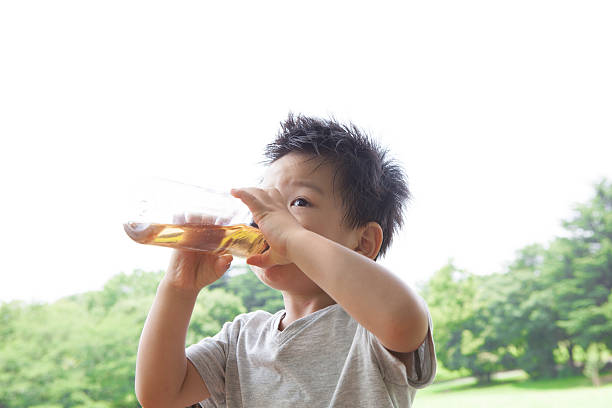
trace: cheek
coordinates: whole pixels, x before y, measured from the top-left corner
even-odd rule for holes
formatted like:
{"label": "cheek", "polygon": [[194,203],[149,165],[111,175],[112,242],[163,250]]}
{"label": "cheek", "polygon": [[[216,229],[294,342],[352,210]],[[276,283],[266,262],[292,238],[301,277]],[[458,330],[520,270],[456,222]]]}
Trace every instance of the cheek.
{"label": "cheek", "polygon": [[346,233],[333,222],[323,219],[316,222],[311,222],[307,224],[302,224],[305,228],[329,239],[336,242],[341,243],[346,239]]}
{"label": "cheek", "polygon": [[303,227],[310,231],[316,232],[317,234],[321,235],[328,237],[329,231],[329,225],[321,220],[314,219],[302,220],[297,219]]}
{"label": "cheek", "polygon": [[315,232],[319,231],[321,227],[321,222],[318,222],[318,218],[316,214],[309,214],[303,211],[293,211],[292,214],[301,226],[302,225],[305,229]]}
{"label": "cheek", "polygon": [[300,213],[299,211],[294,212],[294,216],[303,227],[309,230],[336,242],[346,245],[345,240],[346,240],[348,231],[341,226],[342,215],[331,209],[317,211]]}

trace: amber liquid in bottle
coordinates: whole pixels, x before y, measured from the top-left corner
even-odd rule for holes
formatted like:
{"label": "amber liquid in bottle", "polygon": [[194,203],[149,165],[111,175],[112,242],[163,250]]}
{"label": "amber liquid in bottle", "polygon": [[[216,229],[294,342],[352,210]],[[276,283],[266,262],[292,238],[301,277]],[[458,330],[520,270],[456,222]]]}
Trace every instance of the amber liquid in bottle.
{"label": "amber liquid in bottle", "polygon": [[183,249],[213,253],[217,255],[229,253],[237,256],[246,257],[264,252],[268,246],[261,231],[256,228],[242,224],[229,226],[194,224],[166,224],[129,222],[123,225],[128,236],[138,243],[170,247],[178,249]]}

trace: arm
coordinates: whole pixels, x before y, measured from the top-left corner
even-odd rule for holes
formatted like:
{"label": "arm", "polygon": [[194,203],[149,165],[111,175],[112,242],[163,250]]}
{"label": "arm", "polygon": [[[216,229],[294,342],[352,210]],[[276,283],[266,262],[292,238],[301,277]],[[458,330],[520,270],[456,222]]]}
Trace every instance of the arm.
{"label": "arm", "polygon": [[428,322],[426,308],[420,297],[409,287],[389,271],[372,260],[377,254],[382,240],[382,231],[377,223],[371,222],[361,229],[347,231],[355,236],[350,248],[346,247],[303,227],[288,209],[285,200],[277,189],[266,189],[249,188],[232,191],[234,195],[242,200],[251,210],[270,247],[266,253],[249,257],[246,261],[253,265],[266,268],[276,264],[294,263],[304,273],[338,303],[358,322],[378,338],[385,347],[396,352],[408,352],[416,350],[427,336]]}
{"label": "arm", "polygon": [[388,270],[366,256],[310,231],[302,229],[289,236],[287,248],[287,258],[297,265],[302,271],[337,302],[357,321],[375,336],[386,348],[398,352],[409,352],[418,348],[427,335],[428,321],[426,309],[420,297],[408,286]]}
{"label": "arm", "polygon": [[199,374],[187,359],[185,353],[185,339],[188,326],[198,293],[205,286],[213,282],[223,274],[231,261],[231,256],[220,257],[183,251],[175,251],[165,276],[160,284],[141,336],[137,357],[135,386],[138,399],[143,407],[184,407],[205,399],[211,395]]}

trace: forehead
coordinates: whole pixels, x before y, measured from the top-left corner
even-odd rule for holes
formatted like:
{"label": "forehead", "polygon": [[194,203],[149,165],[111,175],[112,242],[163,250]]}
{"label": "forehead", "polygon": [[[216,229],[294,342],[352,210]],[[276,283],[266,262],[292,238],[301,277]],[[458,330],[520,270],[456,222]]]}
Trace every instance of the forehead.
{"label": "forehead", "polygon": [[324,189],[330,192],[333,190],[334,174],[334,170],[332,166],[324,161],[321,157],[313,156],[308,154],[292,152],[282,157],[271,164],[265,171],[262,184],[266,186],[278,186],[286,184],[297,183],[304,181],[316,184],[319,188]]}

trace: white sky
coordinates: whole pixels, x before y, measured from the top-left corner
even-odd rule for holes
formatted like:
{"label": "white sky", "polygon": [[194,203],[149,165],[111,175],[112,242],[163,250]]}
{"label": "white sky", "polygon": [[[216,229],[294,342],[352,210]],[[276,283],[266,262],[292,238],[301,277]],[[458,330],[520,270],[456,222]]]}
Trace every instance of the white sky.
{"label": "white sky", "polygon": [[593,183],[605,176],[612,178],[612,7],[608,1],[427,1],[400,7],[400,2],[195,2],[76,1],[20,1],[0,3],[0,101],[1,173],[0,300],[53,300],[65,295],[99,288],[114,274],[135,269],[156,270],[165,268],[171,250],[134,244],[123,232],[122,182],[138,174],[151,174],[204,185],[232,187],[253,184],[259,175],[262,147],[272,138],[288,111],[352,120],[384,143],[405,166],[414,196],[403,231],[384,263],[411,284],[424,280],[453,257],[457,266],[478,273],[502,271],[520,247],[535,242],[546,243],[561,232],[560,220],[569,216],[574,203],[589,199]]}

